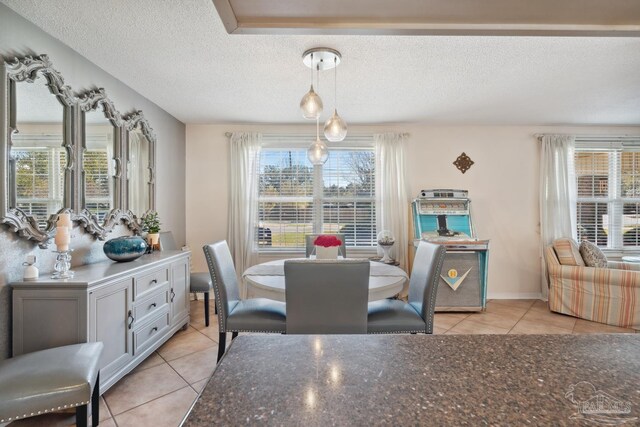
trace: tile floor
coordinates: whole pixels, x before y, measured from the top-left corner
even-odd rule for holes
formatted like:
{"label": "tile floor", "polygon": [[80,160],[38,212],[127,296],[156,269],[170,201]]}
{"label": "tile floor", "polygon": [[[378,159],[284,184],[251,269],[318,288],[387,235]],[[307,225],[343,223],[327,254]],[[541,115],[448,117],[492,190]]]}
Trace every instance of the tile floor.
{"label": "tile floor", "polygon": [[[104,427],[152,426],[157,427],[177,427],[215,368],[218,333],[216,316],[212,315],[210,328],[205,327],[202,301],[191,301],[191,326],[185,331],[179,332],[134,370],[101,397],[100,425]],[[436,313],[434,330],[435,334],[560,334],[583,333],[633,333],[637,331],[604,325],[549,312],[546,302],[538,300],[493,300],[488,302],[486,311],[481,313]],[[74,417],[70,414],[54,414],[44,417],[37,417],[12,423],[11,426],[69,426],[74,424]]]}

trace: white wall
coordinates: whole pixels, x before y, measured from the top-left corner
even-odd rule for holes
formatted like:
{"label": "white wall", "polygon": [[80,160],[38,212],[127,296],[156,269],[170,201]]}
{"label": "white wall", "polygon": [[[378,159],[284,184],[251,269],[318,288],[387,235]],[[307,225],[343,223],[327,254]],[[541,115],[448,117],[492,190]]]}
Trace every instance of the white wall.
{"label": "white wall", "polygon": [[[614,127],[458,126],[405,125],[351,127],[350,132],[356,133],[394,131],[411,133],[407,149],[408,165],[407,173],[412,197],[424,188],[453,188],[468,189],[472,202],[473,217],[479,238],[491,239],[489,266],[489,298],[532,298],[540,295],[539,205],[539,144],[533,134],[540,133],[613,134],[640,134],[640,127],[625,128]],[[243,131],[313,133],[313,126],[225,125],[187,125],[186,136],[187,185],[186,190],[187,242],[193,250],[194,270],[207,271],[201,248],[204,244],[226,238],[229,164],[228,139],[224,132]],[[464,174],[460,173],[452,163],[463,151],[476,163]]]}

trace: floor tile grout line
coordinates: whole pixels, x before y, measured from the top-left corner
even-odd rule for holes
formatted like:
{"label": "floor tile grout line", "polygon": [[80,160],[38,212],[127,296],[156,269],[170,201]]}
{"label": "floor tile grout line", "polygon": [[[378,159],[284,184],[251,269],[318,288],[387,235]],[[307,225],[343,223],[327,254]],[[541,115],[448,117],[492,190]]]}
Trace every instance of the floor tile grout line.
{"label": "floor tile grout line", "polygon": [[185,386],[183,386],[177,389],[157,397],[128,409],[116,415],[111,416],[117,424],[117,421],[115,420],[116,416],[119,416],[131,411],[131,410],[135,409],[152,402],[169,395],[178,391],[182,390],[186,388],[191,388],[190,384],[189,383],[185,381],[188,384]]}
{"label": "floor tile grout line", "polygon": [[514,325],[514,326],[511,327],[507,333],[507,334],[511,334],[511,332],[523,319],[526,315],[532,308],[535,303],[535,302],[527,309]]}

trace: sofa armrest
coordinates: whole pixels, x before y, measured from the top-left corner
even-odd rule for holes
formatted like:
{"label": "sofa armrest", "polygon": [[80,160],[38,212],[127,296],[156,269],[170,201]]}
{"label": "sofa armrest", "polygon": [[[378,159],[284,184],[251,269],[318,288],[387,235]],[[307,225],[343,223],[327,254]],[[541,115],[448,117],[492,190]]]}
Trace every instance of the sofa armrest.
{"label": "sofa armrest", "polygon": [[619,286],[627,288],[640,288],[640,271],[620,269],[573,266],[553,265],[548,265],[548,270],[550,279],[555,278],[586,283],[591,283],[602,284],[610,286]]}
{"label": "sofa armrest", "polygon": [[611,269],[627,270],[632,271],[640,271],[640,263],[619,262],[617,261],[609,261],[608,264],[608,268]]}

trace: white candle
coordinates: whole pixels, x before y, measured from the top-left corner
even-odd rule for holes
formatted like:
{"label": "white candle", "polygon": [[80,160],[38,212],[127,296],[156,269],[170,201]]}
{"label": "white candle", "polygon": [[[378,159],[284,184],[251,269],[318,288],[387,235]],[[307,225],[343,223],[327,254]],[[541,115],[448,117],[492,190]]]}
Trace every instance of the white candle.
{"label": "white candle", "polygon": [[70,213],[60,213],[59,215],[58,213],[58,217],[57,224],[56,222],[57,227],[68,227],[70,230],[72,227],[72,225]]}
{"label": "white candle", "polygon": [[60,252],[69,250],[70,236],[70,231],[69,227],[65,226],[57,226],[55,238],[55,243],[58,251]]}

